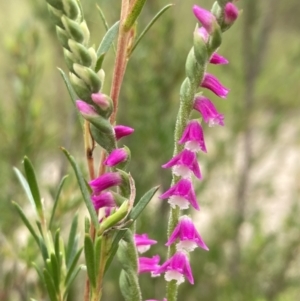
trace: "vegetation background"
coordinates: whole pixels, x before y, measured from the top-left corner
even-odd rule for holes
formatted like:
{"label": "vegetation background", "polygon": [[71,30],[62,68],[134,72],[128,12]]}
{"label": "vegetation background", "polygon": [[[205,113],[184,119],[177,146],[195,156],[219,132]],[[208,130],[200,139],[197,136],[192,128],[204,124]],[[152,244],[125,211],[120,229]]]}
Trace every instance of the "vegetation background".
{"label": "vegetation background", "polygon": [[[205,129],[208,153],[198,157],[205,178],[197,187],[201,211],[193,214],[201,233],[210,249],[209,253],[197,249],[192,255],[192,264],[196,285],[183,284],[180,288],[179,301],[300,301],[300,140],[300,104],[299,100],[300,88],[300,6],[298,0],[241,0],[236,4],[244,11],[234,26],[225,34],[220,53],[229,59],[230,65],[220,67],[210,66],[209,71],[217,75],[231,91],[227,100],[214,99],[220,111],[225,113],[226,127]],[[36,246],[11,205],[12,199],[20,203],[28,215],[32,214],[12,168],[14,166],[21,168],[22,156],[27,155],[35,164],[46,205],[52,202],[55,189],[63,175],[70,174],[57,211],[56,223],[63,229],[69,228],[70,218],[79,210],[82,221],[86,214],[74,176],[59,148],[64,145],[85,166],[81,130],[72,104],[56,66],[66,69],[51,21],[48,16],[45,1],[35,0],[0,1],[0,32],[1,36],[0,69],[0,147],[1,153],[0,172],[0,300],[11,301],[28,300],[32,297],[39,300],[48,300],[31,263],[40,260]],[[161,165],[171,157],[173,148],[173,131],[178,105],[178,91],[184,76],[184,63],[192,42],[192,33],[196,23],[191,11],[194,2],[175,0],[175,5],[156,23],[135,52],[129,64],[121,95],[121,106],[118,117],[119,123],[135,127],[135,134],[123,142],[132,149],[131,172],[136,180],[138,196],[159,183],[163,191],[170,185],[170,172],[161,169]],[[155,199],[139,221],[138,232],[147,232],[161,243],[153,247],[149,256],[158,252],[165,259],[166,226],[168,215],[168,205]],[[91,41],[97,45],[105,31],[95,5],[101,5],[110,26],[118,19],[120,1],[98,0],[82,0],[86,18],[92,34]],[[162,298],[164,294],[164,280],[141,275],[144,298]],[[122,300],[117,284],[119,269],[116,261],[106,280],[104,300],[116,301]],[[145,6],[137,29],[141,31],[156,12],[168,2],[164,0],[150,0]],[[78,278],[69,301],[82,301],[82,290],[85,276],[83,272]],[[108,93],[114,57],[113,50],[105,63],[106,81],[104,92]],[[197,4],[209,9],[214,1],[203,0]]]}

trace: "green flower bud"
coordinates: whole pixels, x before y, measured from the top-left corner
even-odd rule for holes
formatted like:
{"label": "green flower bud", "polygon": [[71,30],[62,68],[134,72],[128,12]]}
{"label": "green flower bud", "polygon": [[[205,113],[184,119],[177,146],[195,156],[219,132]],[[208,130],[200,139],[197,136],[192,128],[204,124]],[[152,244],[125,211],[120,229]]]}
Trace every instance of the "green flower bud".
{"label": "green flower bud", "polygon": [[197,61],[200,66],[204,66],[206,63],[208,59],[208,54],[207,47],[206,43],[201,35],[199,35],[197,27],[196,30],[194,32],[194,53]]}
{"label": "green flower bud", "polygon": [[93,139],[102,147],[108,152],[110,153],[111,151],[117,147],[115,138],[112,126],[108,120],[100,116],[101,118],[90,121],[92,123],[90,128]]}
{"label": "green flower bud", "polygon": [[81,44],[76,42],[73,40],[69,39],[68,44],[72,53],[76,56],[77,59],[76,62],[80,62],[82,66],[90,67],[92,62],[92,60],[88,50],[82,45]]}
{"label": "green flower bud", "polygon": [[73,64],[78,61],[77,60],[75,56],[75,55],[65,48],[63,49],[65,61],[69,70],[73,72],[74,71],[73,68]]}
{"label": "green flower bud", "polygon": [[82,31],[84,38],[83,43],[82,41],[83,45],[87,46],[89,43],[90,37],[90,33],[86,23],[84,19],[80,24],[81,25],[79,25]]}
{"label": "green flower bud", "polygon": [[97,74],[91,69],[87,67],[85,67],[75,63],[74,65],[73,63],[73,68],[77,75],[87,84],[90,89],[91,94],[92,93],[95,93],[99,91],[101,87],[101,82]]}
{"label": "green flower bud", "polygon": [[81,43],[83,42],[85,37],[84,36],[81,26],[76,22],[68,18],[64,15],[61,18],[61,20],[65,28],[68,33],[76,42]]}
{"label": "green flower bud", "polygon": [[61,10],[59,11],[63,10],[63,4],[61,0],[46,0],[49,5],[57,9],[57,10]]}
{"label": "green flower bud", "polygon": [[76,93],[79,97],[81,99],[89,103],[93,103],[92,102],[90,95],[91,93],[84,81],[77,77],[74,73],[70,72],[69,77],[70,77],[70,81]]}
{"label": "green flower bud", "polygon": [[67,49],[70,50],[68,43],[69,37],[66,31],[58,26],[56,24],[56,30],[57,36],[62,46]]}
{"label": "green flower bud", "polygon": [[62,15],[63,15],[61,11],[49,5],[48,4],[48,9],[50,17],[53,23],[63,29],[64,29],[64,26],[61,20]]}
{"label": "green flower bud", "polygon": [[63,4],[64,11],[69,18],[75,20],[76,20],[80,13],[80,10],[76,1],[74,0],[62,0]]}
{"label": "green flower bud", "polygon": [[211,35],[211,37],[209,41],[209,50],[212,52],[216,51],[217,47],[218,49],[222,42],[222,32],[220,27],[217,22],[214,25],[214,30]]}
{"label": "green flower bud", "polygon": [[91,58],[91,63],[90,67],[94,70],[96,65],[97,59],[97,55],[95,49],[93,47],[89,47],[91,48],[88,48],[88,52]]}
{"label": "green flower bud", "polygon": [[187,57],[185,69],[186,69],[186,74],[187,76],[192,82],[201,75],[204,71],[204,66],[200,65],[199,64],[196,59],[194,51],[194,46],[190,51]]}

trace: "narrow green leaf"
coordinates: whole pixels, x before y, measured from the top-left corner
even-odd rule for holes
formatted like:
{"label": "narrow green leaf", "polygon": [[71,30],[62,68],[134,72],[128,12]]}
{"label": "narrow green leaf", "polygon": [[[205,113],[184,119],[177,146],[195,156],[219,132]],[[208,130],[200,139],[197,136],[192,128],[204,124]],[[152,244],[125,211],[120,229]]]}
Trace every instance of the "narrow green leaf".
{"label": "narrow green leaf", "polygon": [[97,72],[101,69],[103,61],[104,61],[105,53],[102,53],[98,58],[96,63],[95,70]]}
{"label": "narrow green leaf", "polygon": [[[80,99],[79,98],[76,93],[67,75],[66,75],[62,69],[58,68],[59,71],[67,88],[69,95],[75,107],[76,107],[76,100]],[[78,110],[76,110],[77,115],[81,125],[83,128],[83,119]]]}
{"label": "narrow green leaf", "polygon": [[23,161],[25,172],[26,177],[30,190],[32,194],[33,199],[35,203],[37,211],[40,217],[43,217],[43,208],[42,204],[39,190],[35,174],[33,166],[29,159],[25,156]]}
{"label": "narrow green leaf", "polygon": [[45,269],[43,270],[44,280],[48,293],[49,297],[50,297],[51,301],[58,301],[55,289],[55,286],[52,278],[47,269]]}
{"label": "narrow green leaf", "polygon": [[131,55],[139,43],[152,26],[162,14],[166,11],[175,4],[169,4],[165,6],[153,17],[153,18],[145,28],[136,40],[136,41],[134,45],[131,50],[130,55]]}
{"label": "narrow green leaf", "polygon": [[147,0],[136,0],[133,5],[134,6],[130,9],[129,13],[126,18],[123,27],[126,32],[127,32],[131,29],[134,24],[139,16],[146,1]]}
{"label": "narrow green leaf", "polygon": [[34,268],[37,272],[37,273],[39,276],[41,281],[44,282],[44,277],[42,272],[35,262],[33,262],[31,263]]}
{"label": "narrow green leaf", "polygon": [[77,233],[78,219],[78,214],[76,214],[73,219],[72,224],[70,230],[69,236],[67,249],[66,254],[66,263],[68,268],[70,263],[72,261],[72,257],[76,254],[77,249],[77,245],[75,242],[75,238]]}
{"label": "narrow green leaf", "polygon": [[96,286],[96,282],[95,263],[95,259],[93,243],[91,237],[87,234],[85,235],[84,244],[84,249],[86,265],[87,269],[87,273],[91,284],[95,289]]}
{"label": "narrow green leaf", "polygon": [[93,223],[95,228],[97,229],[99,224],[98,218],[95,211],[90,198],[90,193],[88,189],[87,188],[86,183],[82,174],[81,170],[77,164],[74,159],[66,149],[62,148],[62,150],[68,159],[72,166],[76,175],[76,176],[81,192],[87,208],[89,212],[92,222]]}
{"label": "narrow green leaf", "polygon": [[98,236],[100,237],[96,237],[95,246],[95,262],[96,272],[97,270],[96,274],[97,274],[100,266],[101,248],[102,236]]}
{"label": "narrow green leaf", "polygon": [[52,269],[52,272],[54,283],[56,290],[57,291],[59,291],[60,277],[60,268],[59,264],[57,260],[57,258],[54,253],[51,253],[50,257]]}
{"label": "narrow green leaf", "polygon": [[85,219],[85,225],[84,223],[85,229],[85,233],[88,234],[90,230],[90,221],[86,216]]}
{"label": "narrow green leaf", "polygon": [[31,192],[27,181],[26,179],[20,171],[15,166],[13,169],[15,173],[18,178],[19,181],[23,188],[30,203],[35,211],[36,213],[36,206]]}
{"label": "narrow green leaf", "polygon": [[157,186],[152,188],[142,196],[142,198],[138,201],[136,205],[132,210],[129,215],[128,219],[135,221],[137,218],[145,208],[159,188],[159,186]]}
{"label": "narrow green leaf", "polygon": [[107,21],[103,12],[99,5],[96,5],[98,12],[99,10],[100,17],[106,30],[106,32],[109,28]]}
{"label": "narrow green leaf", "polygon": [[63,298],[63,300],[66,300],[67,298],[68,293],[70,289],[71,285],[77,276],[80,271],[84,269],[84,267],[85,266],[81,265],[76,268],[76,269],[71,275],[67,284],[65,288],[65,292]]}
{"label": "narrow green leaf", "polygon": [[59,266],[61,266],[61,259],[60,242],[60,229],[57,229],[55,234],[54,241],[54,247],[55,253]]}
{"label": "narrow green leaf", "polygon": [[67,287],[70,283],[69,282],[73,273],[74,269],[75,271],[76,265],[80,257],[81,253],[83,249],[83,247],[81,247],[77,252],[72,261],[70,262],[70,266],[67,272],[67,275],[65,280],[65,284]]}
{"label": "narrow green leaf", "polygon": [[54,217],[58,202],[62,189],[66,180],[68,176],[69,175],[67,175],[63,177],[58,187],[55,198],[51,214],[51,216],[48,229],[51,229]]}
{"label": "narrow green leaf", "polygon": [[101,42],[98,48],[97,52],[97,56],[98,58],[103,54],[107,53],[114,40],[117,35],[119,28],[119,21],[118,21],[108,29]]}
{"label": "narrow green leaf", "polygon": [[30,232],[33,237],[39,246],[39,237],[33,228],[31,224],[24,213],[22,209],[17,203],[13,201],[12,203],[13,205],[16,209],[23,222]]}
{"label": "narrow green leaf", "polygon": [[44,241],[42,237],[39,237],[39,244],[38,242],[41,252],[42,256],[44,260],[45,263],[49,257],[48,255],[48,251]]}
{"label": "narrow green leaf", "polygon": [[119,242],[124,236],[127,230],[128,229],[120,229],[116,235],[114,239],[109,253],[110,255],[106,263],[105,269],[105,273],[107,271],[111,263],[117,252],[119,246]]}

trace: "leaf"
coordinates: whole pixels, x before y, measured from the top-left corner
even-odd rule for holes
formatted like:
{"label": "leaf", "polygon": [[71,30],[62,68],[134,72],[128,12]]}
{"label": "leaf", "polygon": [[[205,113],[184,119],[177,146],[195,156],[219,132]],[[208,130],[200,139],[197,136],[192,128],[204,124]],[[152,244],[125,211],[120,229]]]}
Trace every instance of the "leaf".
{"label": "leaf", "polygon": [[74,170],[83,198],[90,215],[92,222],[93,223],[95,228],[97,229],[99,224],[98,218],[95,211],[90,198],[90,193],[86,185],[86,183],[81,171],[74,159],[66,149],[62,148],[62,150],[71,164]]}
{"label": "leaf", "polygon": [[31,263],[33,267],[34,267],[37,272],[39,276],[41,281],[44,282],[44,277],[42,272],[35,262],[33,262]]}
{"label": "leaf", "polygon": [[97,274],[100,266],[101,256],[101,250],[102,236],[98,236],[100,237],[96,237],[95,246],[95,262],[96,272],[97,270],[96,274]]}
{"label": "leaf", "polygon": [[56,294],[55,287],[53,280],[51,277],[51,276],[47,270],[45,269],[43,270],[44,280],[48,293],[49,297],[50,297],[51,301],[58,301]]}
{"label": "leaf", "polygon": [[152,26],[163,13],[175,4],[169,4],[165,6],[164,6],[153,18],[145,28],[136,40],[135,44],[134,45],[131,50],[130,55],[131,55],[139,43]]}
{"label": "leaf", "polygon": [[22,209],[17,203],[13,201],[12,203],[14,207],[15,207],[23,222],[30,232],[33,237],[39,246],[39,242],[40,238],[39,237],[33,228],[31,224],[24,213]]}
{"label": "leaf", "polygon": [[80,265],[82,266],[78,266],[77,268],[71,275],[68,282],[65,287],[65,292],[63,297],[63,301],[64,300],[68,299],[66,298],[71,285],[80,271],[81,270],[83,269],[84,265]]}
{"label": "leaf", "polygon": [[25,172],[26,178],[32,195],[34,202],[36,206],[37,211],[41,219],[42,218],[43,218],[44,213],[43,212],[43,208],[42,204],[39,190],[35,174],[32,164],[29,159],[25,156],[23,161]]}
{"label": "leaf", "polygon": [[74,269],[75,271],[76,265],[80,257],[81,253],[83,249],[83,247],[81,247],[77,252],[73,259],[73,260],[70,261],[70,266],[67,272],[67,275],[65,281],[65,285],[67,286],[71,284],[69,283],[71,280]]}
{"label": "leaf", "polygon": [[110,249],[109,253],[110,255],[107,261],[106,262],[105,268],[105,272],[107,271],[117,251],[119,246],[119,242],[124,236],[127,230],[128,229],[120,229],[115,237],[115,238]]}
{"label": "leaf", "polygon": [[99,5],[96,5],[97,8],[99,12],[101,19],[106,30],[107,31],[109,27],[104,14],[102,10]]}
{"label": "leaf", "polygon": [[84,244],[84,248],[85,258],[87,270],[88,277],[92,286],[95,288],[96,286],[96,281],[95,264],[95,260],[93,243],[91,238],[88,233],[85,235]]}
{"label": "leaf", "polygon": [[54,217],[58,202],[62,189],[66,180],[68,176],[69,175],[67,175],[63,177],[58,187],[54,202],[51,214],[51,216],[48,229],[51,229]]}
{"label": "leaf", "polygon": [[[68,91],[70,97],[75,107],[76,107],[76,100],[80,99],[79,98],[76,93],[69,79],[62,69],[58,68],[59,72],[60,72]],[[76,110],[77,115],[81,125],[83,128],[83,119],[78,110]]]}
{"label": "leaf", "polygon": [[55,253],[59,266],[61,266],[61,259],[60,242],[60,229],[57,229],[55,234],[54,241],[54,247]]}
{"label": "leaf", "polygon": [[147,192],[145,193],[137,203],[135,207],[133,208],[128,217],[128,219],[135,221],[137,218],[145,208],[159,188],[159,186],[157,186],[152,188]]}
{"label": "leaf", "polygon": [[35,211],[36,213],[36,206],[31,192],[27,181],[26,179],[20,171],[15,166],[13,169],[15,173],[18,178],[19,181],[23,188],[30,203]]}
{"label": "leaf", "polygon": [[76,236],[77,232],[78,220],[78,215],[77,213],[73,219],[72,224],[70,230],[69,236],[67,249],[66,254],[66,264],[68,268],[71,262],[73,257],[76,253],[77,249]]}
{"label": "leaf", "polygon": [[117,35],[119,29],[119,25],[120,21],[118,21],[108,29],[101,42],[98,48],[97,52],[97,56],[98,58],[103,54],[107,53],[114,40]]}
{"label": "leaf", "polygon": [[52,272],[53,276],[54,283],[57,291],[59,291],[60,277],[60,267],[57,258],[54,253],[51,253],[50,257],[51,263]]}

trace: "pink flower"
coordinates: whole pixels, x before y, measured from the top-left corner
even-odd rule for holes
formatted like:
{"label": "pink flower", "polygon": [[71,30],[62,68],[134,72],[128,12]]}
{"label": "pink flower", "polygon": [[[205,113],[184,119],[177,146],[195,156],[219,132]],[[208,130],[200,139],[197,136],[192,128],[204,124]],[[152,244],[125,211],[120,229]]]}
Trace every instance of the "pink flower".
{"label": "pink flower", "polygon": [[94,107],[81,100],[76,100],[76,106],[79,111],[84,117],[88,116],[89,117],[94,117],[98,116],[98,114],[94,108]]}
{"label": "pink flower", "polygon": [[165,277],[166,281],[169,281],[176,280],[178,285],[184,282],[184,275],[192,285],[193,283],[194,285],[194,281],[191,269],[188,258],[185,252],[178,251],[159,268],[153,273],[156,274],[165,273]]}
{"label": "pink flower", "polygon": [[238,9],[233,3],[229,2],[225,5],[224,12],[224,23],[228,25],[229,25],[233,24],[238,17],[239,13]]}
{"label": "pink flower", "polygon": [[95,209],[97,210],[104,207],[115,207],[116,205],[114,199],[114,198],[111,192],[103,192],[97,195],[92,195],[91,198],[92,201]]}
{"label": "pink flower", "polygon": [[143,253],[149,250],[151,245],[155,244],[158,242],[155,240],[149,239],[148,235],[146,234],[135,234],[134,237],[135,242],[137,249],[138,252],[142,254]]}
{"label": "pink flower", "polygon": [[174,157],[169,161],[165,164],[161,166],[164,168],[168,168],[173,167],[173,173],[178,176],[180,176],[184,178],[188,178],[191,176],[191,172],[193,172],[195,176],[199,179],[201,179],[201,174],[199,166],[197,160],[196,154],[186,149],[184,149],[184,150]]}
{"label": "pink flower", "polygon": [[199,96],[195,98],[194,105],[194,109],[201,113],[202,116],[204,120],[209,126],[213,126],[218,125],[224,126],[224,115],[219,113],[216,109],[214,105],[209,99],[202,96]]}
{"label": "pink flower", "polygon": [[211,74],[207,73],[205,73],[204,78],[200,86],[208,89],[212,91],[213,93],[222,98],[226,98],[227,95],[229,91],[230,90],[225,87],[224,87],[216,77]]}
{"label": "pink flower", "polygon": [[[158,275],[161,273],[156,273],[157,270],[160,266],[158,264],[160,260],[160,256],[156,255],[151,258],[145,257],[139,257],[138,260],[139,265],[138,272],[141,273],[151,272],[153,276],[160,276]],[[154,274],[155,272],[155,275]]]}
{"label": "pink flower", "polygon": [[122,179],[121,175],[117,172],[110,172],[112,173],[107,173],[95,179],[90,181],[89,184],[93,190],[93,194],[97,194],[101,192],[106,189],[111,187],[120,185],[122,183]]}
{"label": "pink flower", "polygon": [[193,12],[195,16],[198,20],[203,26],[210,35],[213,32],[214,28],[214,24],[216,23],[216,19],[214,15],[211,12],[204,9],[196,5],[194,5],[193,8]]}
{"label": "pink flower", "polygon": [[133,128],[121,125],[118,125],[114,126],[115,135],[117,140],[118,140],[123,137],[127,136],[133,133],[134,131],[134,129]]}
{"label": "pink flower", "polygon": [[204,152],[207,152],[204,139],[203,130],[200,124],[200,123],[195,120],[191,120],[188,124],[185,129],[180,140],[179,141],[180,145],[185,143],[185,148],[191,151],[196,152],[200,150]]}
{"label": "pink flower", "polygon": [[112,167],[122,162],[126,161],[126,160],[128,157],[128,155],[125,149],[121,148],[119,149],[114,149],[109,155],[104,162],[105,165],[111,167]]}
{"label": "pink flower", "polygon": [[224,57],[215,52],[211,57],[209,62],[212,64],[228,64],[228,60]]}
{"label": "pink flower", "polygon": [[169,198],[168,202],[173,209],[177,206],[182,210],[184,209],[188,209],[190,205],[196,209],[196,210],[200,210],[199,206],[197,202],[195,192],[193,188],[193,186],[190,180],[186,179],[181,179],[174,185],[168,190],[160,196],[160,199],[164,199]]}
{"label": "pink flower", "polygon": [[169,246],[173,243],[174,243],[177,238],[181,241],[177,244],[177,250],[183,251],[182,250],[189,252],[194,250],[197,246],[204,249],[204,250],[208,250],[208,248],[204,242],[200,235],[197,231],[192,221],[188,216],[185,215],[181,216],[178,223],[173,232],[170,236],[168,241],[165,246]]}

